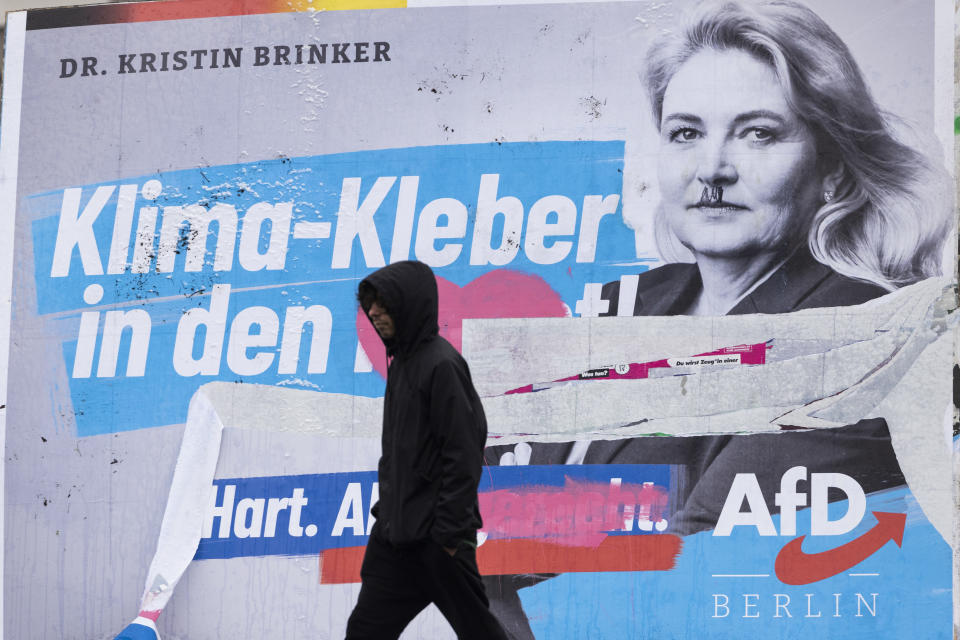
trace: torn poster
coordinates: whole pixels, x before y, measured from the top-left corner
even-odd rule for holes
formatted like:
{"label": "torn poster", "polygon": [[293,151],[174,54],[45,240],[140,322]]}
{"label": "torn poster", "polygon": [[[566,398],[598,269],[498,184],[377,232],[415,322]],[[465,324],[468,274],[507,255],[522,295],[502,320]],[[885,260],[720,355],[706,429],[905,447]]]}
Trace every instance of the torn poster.
{"label": "torn poster", "polygon": [[[4,635],[34,638],[113,638],[135,617],[140,631],[165,638],[341,638],[358,592],[358,565],[372,524],[386,355],[353,296],[359,279],[386,263],[414,258],[431,265],[438,277],[441,334],[466,356],[483,399],[490,432],[480,496],[484,526],[477,556],[493,609],[513,638],[742,637],[952,637],[957,601],[956,432],[949,374],[955,360],[956,308],[952,103],[953,17],[947,5],[925,2],[637,2],[477,5],[404,1],[333,3],[176,1],[14,12],[7,21],[0,190],[10,251],[0,250],[0,310],[10,317],[0,362],[5,390]],[[431,606],[406,631],[403,638],[451,638],[449,626]]]}

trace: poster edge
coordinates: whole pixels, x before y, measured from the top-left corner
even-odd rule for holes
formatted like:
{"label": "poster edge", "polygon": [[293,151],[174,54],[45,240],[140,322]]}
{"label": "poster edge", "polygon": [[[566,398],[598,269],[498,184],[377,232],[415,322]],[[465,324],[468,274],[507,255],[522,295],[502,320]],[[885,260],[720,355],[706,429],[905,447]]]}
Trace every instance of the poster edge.
{"label": "poster edge", "polygon": [[[2,222],[5,233],[0,233],[0,256],[5,256],[0,263],[0,323],[0,451],[5,451],[8,370],[10,343],[10,321],[12,308],[13,249],[14,241],[20,123],[24,60],[26,11],[7,13],[4,52],[4,74],[2,92],[2,119],[0,123],[0,212],[4,212]],[[0,494],[4,507],[0,512],[0,567],[4,566],[4,533],[5,496],[4,477],[5,471],[4,456],[0,461]],[[3,634],[4,624],[3,597],[0,597],[0,638]],[[0,592],[3,592],[3,577],[0,575]]]}
{"label": "poster edge", "polygon": [[[934,122],[935,134],[943,146],[944,162],[954,182],[954,198],[960,196],[957,183],[956,129],[955,119],[957,112],[957,80],[956,57],[960,34],[956,20],[960,17],[960,4],[939,2],[934,4]],[[960,638],[960,512],[955,509],[953,516],[953,540],[949,541],[953,547],[953,638]],[[957,221],[960,211],[954,201],[954,219],[947,247],[953,247],[955,251],[951,257],[949,249],[944,252],[944,272],[952,275],[955,286],[958,281],[958,259],[959,254]],[[960,480],[956,475],[957,461],[954,453],[954,475],[952,485],[955,493],[954,504],[958,504],[956,494]],[[956,354],[958,332],[954,331],[954,351]]]}

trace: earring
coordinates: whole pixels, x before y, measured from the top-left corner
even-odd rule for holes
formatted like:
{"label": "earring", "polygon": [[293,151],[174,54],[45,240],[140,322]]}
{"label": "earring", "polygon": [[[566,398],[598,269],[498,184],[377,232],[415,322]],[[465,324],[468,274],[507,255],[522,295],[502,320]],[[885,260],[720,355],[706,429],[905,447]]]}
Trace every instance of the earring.
{"label": "earring", "polygon": [[827,190],[823,192],[823,198],[824,202],[828,203],[834,199],[835,193],[835,192],[831,190]]}

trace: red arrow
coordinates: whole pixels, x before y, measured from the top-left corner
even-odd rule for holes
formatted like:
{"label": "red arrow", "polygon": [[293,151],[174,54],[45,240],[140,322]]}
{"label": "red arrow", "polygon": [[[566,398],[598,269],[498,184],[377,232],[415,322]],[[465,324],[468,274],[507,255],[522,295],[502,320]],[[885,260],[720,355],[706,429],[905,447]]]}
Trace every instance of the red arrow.
{"label": "red arrow", "polygon": [[796,585],[810,584],[833,576],[855,566],[883,547],[888,541],[892,540],[901,547],[906,519],[906,514],[879,512],[872,512],[878,522],[874,527],[857,538],[833,549],[819,553],[807,554],[801,548],[802,542],[806,536],[801,536],[787,543],[778,554],[775,563],[775,571],[778,578],[785,584]]}

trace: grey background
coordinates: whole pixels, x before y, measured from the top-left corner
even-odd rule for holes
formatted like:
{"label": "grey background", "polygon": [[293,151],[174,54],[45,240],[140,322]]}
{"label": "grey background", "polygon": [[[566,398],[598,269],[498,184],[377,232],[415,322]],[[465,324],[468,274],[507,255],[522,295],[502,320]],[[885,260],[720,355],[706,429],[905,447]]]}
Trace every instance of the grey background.
{"label": "grey background", "polygon": [[[641,3],[416,9],[269,15],[46,30],[27,32],[17,199],[39,192],[175,169],[379,148],[504,141],[632,138],[630,149],[642,155],[656,150],[640,144],[652,131],[636,73],[645,43],[676,21],[679,4]],[[7,638],[70,639],[110,638],[136,614],[182,432],[180,425],[83,438],[76,437],[60,343],[76,334],[76,320],[36,316],[30,220],[20,208],[17,219],[6,444],[4,631]],[[304,557],[294,562],[258,559],[200,562],[191,567],[159,623],[163,638],[334,638],[343,632],[337,625],[352,605],[353,587],[319,592],[299,585],[315,585],[316,558]],[[933,117],[933,4],[927,0],[823,2],[810,3],[847,40],[882,106],[930,131]],[[255,45],[389,40],[392,63],[249,67]],[[244,46],[244,67],[118,76],[114,62],[118,53]],[[96,55],[110,72],[102,77],[58,79],[60,58]],[[260,442],[233,435],[240,450],[256,450]]]}

